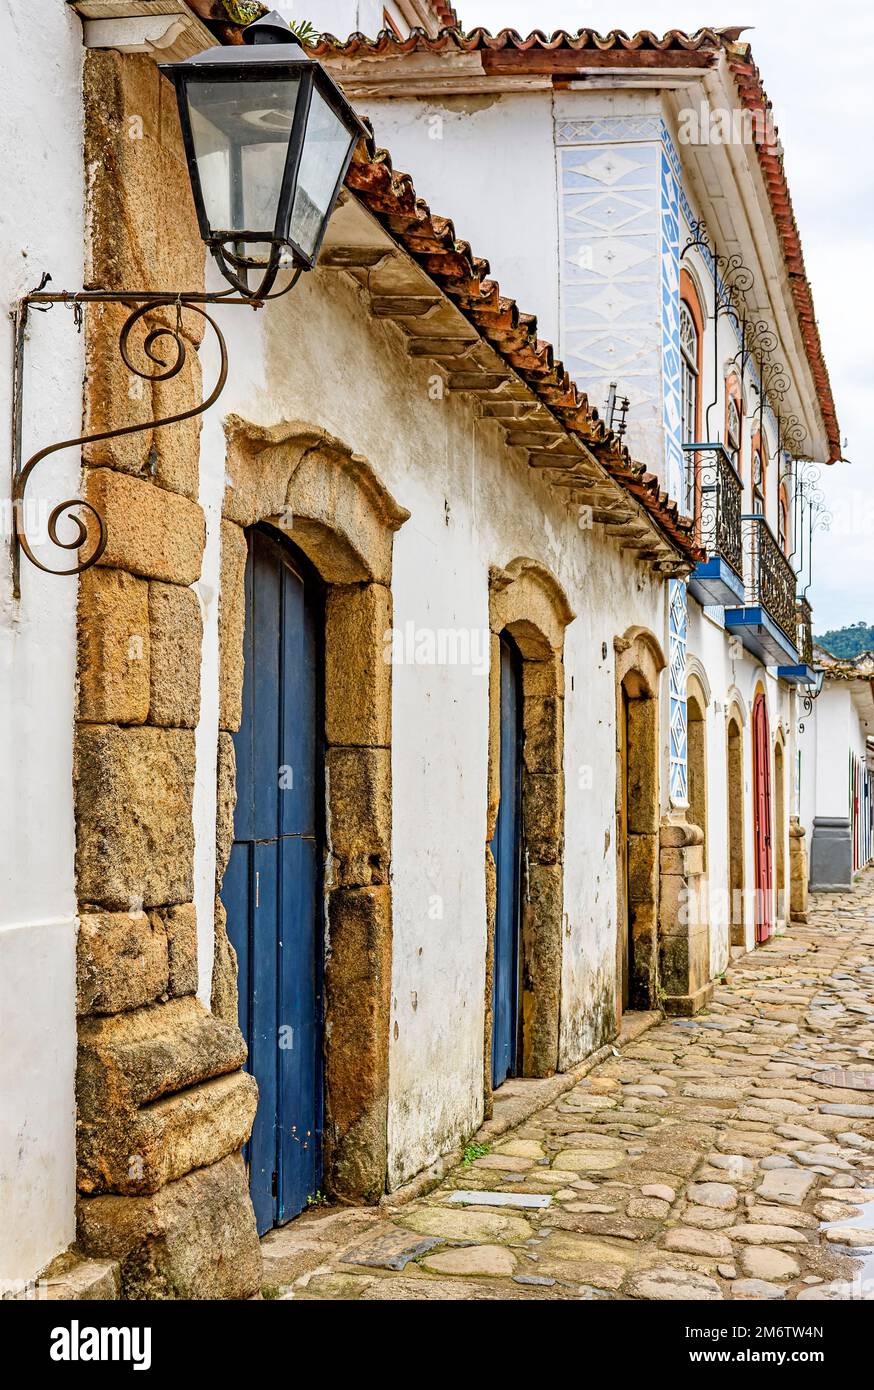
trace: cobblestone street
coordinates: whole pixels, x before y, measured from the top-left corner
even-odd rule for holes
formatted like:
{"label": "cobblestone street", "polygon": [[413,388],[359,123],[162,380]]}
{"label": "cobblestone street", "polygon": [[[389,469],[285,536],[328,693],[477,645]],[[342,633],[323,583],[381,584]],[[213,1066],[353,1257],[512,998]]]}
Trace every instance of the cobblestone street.
{"label": "cobblestone street", "polygon": [[734,963],[719,984],[710,1009],[693,1019],[660,1020],[483,1152],[475,1148],[426,1196],[382,1210],[318,1209],[264,1240],[266,1296],[299,1299],[585,1299],[806,1300],[874,1298],[874,1000],[874,873],[868,871],[853,893],[814,896],[809,921]]}

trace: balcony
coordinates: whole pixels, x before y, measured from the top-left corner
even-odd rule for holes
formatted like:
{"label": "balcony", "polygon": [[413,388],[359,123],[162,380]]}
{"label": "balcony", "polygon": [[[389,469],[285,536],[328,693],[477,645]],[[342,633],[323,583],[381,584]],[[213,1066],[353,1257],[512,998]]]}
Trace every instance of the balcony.
{"label": "balcony", "polygon": [[797,646],[800,662],[796,664],[778,666],[778,676],[789,684],[800,685],[814,685],[816,678],[813,661],[812,609],[808,600],[802,597],[798,599],[796,608],[797,630]]}
{"label": "balcony", "polygon": [[762,514],[742,516],[744,580],[744,607],[725,608],[725,629],[739,638],[743,646],[767,666],[795,666],[799,660],[796,603],[796,578],[794,570]]}
{"label": "balcony", "polygon": [[741,503],[743,486],[730,457],[721,443],[685,444],[688,489],[694,500],[698,537],[707,554],[707,560],[699,564],[689,579],[689,587],[694,597],[704,606],[733,606],[744,602],[742,515]]}

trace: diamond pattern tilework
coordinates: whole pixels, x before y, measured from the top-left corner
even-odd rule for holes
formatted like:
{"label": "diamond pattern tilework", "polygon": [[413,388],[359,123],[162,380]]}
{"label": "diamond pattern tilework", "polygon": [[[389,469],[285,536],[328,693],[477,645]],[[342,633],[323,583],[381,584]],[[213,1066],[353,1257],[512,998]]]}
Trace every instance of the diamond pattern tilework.
{"label": "diamond pattern tilework", "polygon": [[[661,117],[649,115],[556,122],[561,194],[561,354],[569,371],[594,400],[604,400],[611,380],[629,397],[628,442],[632,452],[652,463],[663,458],[666,484],[674,498],[682,495],[683,468],[680,410],[679,290],[681,218],[688,224],[693,216],[682,190],[680,160]],[[687,804],[686,584],[672,579],[668,587],[669,619],[670,799],[675,806]]]}
{"label": "diamond pattern tilework", "polygon": [[[568,370],[595,401],[604,401],[611,380],[630,398],[628,442],[633,452],[649,452],[662,423],[660,354],[661,346],[658,263],[660,254],[660,190],[658,146],[654,143],[598,146],[574,145],[559,149],[561,184],[561,353]],[[583,123],[565,122],[557,130],[571,135]]]}
{"label": "diamond pattern tilework", "polygon": [[686,669],[687,617],[687,596],[685,580],[670,579],[668,586],[670,745],[669,791],[671,803],[675,806],[688,804]]}

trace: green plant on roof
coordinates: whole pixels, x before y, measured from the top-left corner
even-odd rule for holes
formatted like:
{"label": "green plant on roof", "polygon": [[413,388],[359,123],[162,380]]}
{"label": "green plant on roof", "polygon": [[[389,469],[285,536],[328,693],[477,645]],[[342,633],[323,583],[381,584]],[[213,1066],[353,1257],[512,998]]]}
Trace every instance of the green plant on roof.
{"label": "green plant on roof", "polygon": [[[269,14],[269,7],[258,0],[219,0],[220,6],[231,23],[246,26]],[[318,39],[320,31],[308,20],[289,20],[289,27],[300,42],[312,44]]]}
{"label": "green plant on roof", "polygon": [[290,25],[293,32],[302,43],[312,44],[316,42],[319,37],[320,32],[309,20],[291,20]]}

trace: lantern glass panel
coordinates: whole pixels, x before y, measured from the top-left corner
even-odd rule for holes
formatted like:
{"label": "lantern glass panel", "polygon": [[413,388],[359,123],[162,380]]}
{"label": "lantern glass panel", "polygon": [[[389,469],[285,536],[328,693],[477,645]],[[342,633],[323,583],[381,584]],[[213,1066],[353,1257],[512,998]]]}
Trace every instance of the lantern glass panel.
{"label": "lantern glass panel", "polygon": [[298,76],[286,76],[268,81],[191,81],[187,87],[192,135],[205,211],[211,231],[258,233],[267,242],[273,237],[292,126],[300,89]]}
{"label": "lantern glass panel", "polygon": [[289,233],[290,240],[309,258],[314,254],[350,147],[357,134],[352,134],[316,88],[313,92],[300,164]]}

